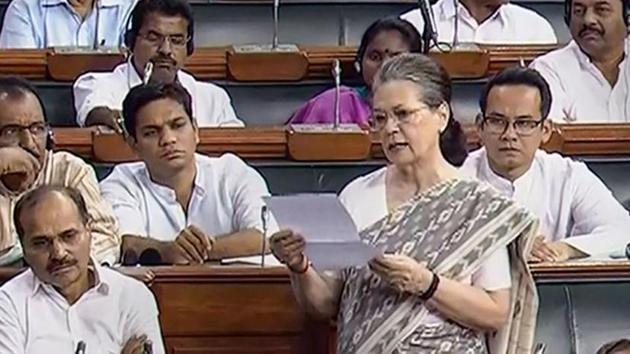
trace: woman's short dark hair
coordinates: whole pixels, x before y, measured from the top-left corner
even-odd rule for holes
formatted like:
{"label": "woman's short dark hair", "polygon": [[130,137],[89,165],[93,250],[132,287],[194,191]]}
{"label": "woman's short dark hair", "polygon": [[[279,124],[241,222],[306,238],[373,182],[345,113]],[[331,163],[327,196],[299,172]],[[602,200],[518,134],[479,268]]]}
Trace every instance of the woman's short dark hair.
{"label": "woman's short dark hair", "polygon": [[137,115],[140,109],[146,105],[154,101],[167,98],[171,99],[182,105],[189,118],[193,120],[191,97],[187,90],[178,83],[165,83],[153,84],[152,83],[145,85],[139,85],[132,88],[124,99],[122,107],[122,114],[124,122],[124,127],[128,135],[136,139],[136,129]]}
{"label": "woman's short dark hair", "polygon": [[487,107],[487,100],[489,93],[494,86],[507,86],[524,85],[538,89],[541,99],[541,108],[540,106],[541,119],[547,119],[551,108],[552,98],[549,86],[547,82],[539,72],[533,69],[522,67],[512,67],[502,71],[492,78],[485,86],[479,100],[479,106],[482,114],[485,115]]}
{"label": "woman's short dark hair", "polygon": [[363,35],[356,55],[355,62],[360,66],[368,46],[380,33],[387,31],[397,31],[409,47],[411,53],[420,53],[422,49],[422,40],[420,35],[416,28],[409,22],[398,17],[391,16],[381,19],[379,19],[372,23],[366,30]]}
{"label": "woman's short dark hair", "polygon": [[19,198],[14,209],[13,216],[13,220],[16,231],[20,240],[22,240],[25,232],[20,220],[22,213],[33,207],[51,193],[58,193],[63,195],[72,201],[75,205],[78,211],[82,223],[86,225],[90,219],[90,218],[86,203],[80,192],[76,188],[55,184],[45,184],[31,190]]}
{"label": "woman's short dark hair", "polygon": [[598,350],[596,354],[614,354],[623,350],[630,350],[630,340],[628,339],[620,339],[615,341],[608,343],[604,345],[599,349]]}
{"label": "woman's short dark hair", "polygon": [[413,82],[420,87],[424,103],[433,110],[444,104],[448,105],[450,113],[446,129],[440,135],[440,148],[443,155],[448,162],[456,166],[461,166],[467,157],[466,138],[459,122],[454,119],[450,105],[451,97],[451,80],[445,69],[437,62],[425,55],[409,53],[397,56],[386,61],[377,73],[375,82],[379,84],[396,80],[405,80]]}

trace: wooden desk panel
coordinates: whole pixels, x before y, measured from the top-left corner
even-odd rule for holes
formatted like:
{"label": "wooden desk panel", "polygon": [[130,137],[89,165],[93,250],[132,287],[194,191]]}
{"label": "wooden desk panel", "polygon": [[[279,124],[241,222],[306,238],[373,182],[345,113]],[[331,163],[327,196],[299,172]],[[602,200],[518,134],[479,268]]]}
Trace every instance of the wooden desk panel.
{"label": "wooden desk panel", "polygon": [[[200,132],[199,152],[211,156],[217,156],[227,152],[234,153],[245,159],[290,160],[287,147],[287,137],[284,128],[261,129],[257,128],[202,128]],[[560,125],[554,132],[550,141],[542,147],[547,151],[558,152],[568,156],[630,156],[630,124],[582,124],[580,125]],[[97,162],[114,163],[136,160],[137,158],[125,143],[120,136],[112,134],[100,134],[93,129],[77,128],[54,128],[55,141],[57,149],[70,151],[86,159]],[[481,144],[475,126],[465,126],[469,149],[477,149]],[[380,160],[384,158],[377,135],[373,135],[370,160]]]}

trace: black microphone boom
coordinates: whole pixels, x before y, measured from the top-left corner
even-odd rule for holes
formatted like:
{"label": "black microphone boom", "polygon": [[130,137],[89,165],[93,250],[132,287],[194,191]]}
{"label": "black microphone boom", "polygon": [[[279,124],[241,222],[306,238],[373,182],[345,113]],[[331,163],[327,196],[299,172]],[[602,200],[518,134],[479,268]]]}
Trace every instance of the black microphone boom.
{"label": "black microphone boom", "polygon": [[422,35],[422,50],[424,54],[428,53],[431,47],[432,43],[437,45],[438,39],[437,27],[431,5],[429,0],[418,0],[418,7],[423,20],[424,25]]}

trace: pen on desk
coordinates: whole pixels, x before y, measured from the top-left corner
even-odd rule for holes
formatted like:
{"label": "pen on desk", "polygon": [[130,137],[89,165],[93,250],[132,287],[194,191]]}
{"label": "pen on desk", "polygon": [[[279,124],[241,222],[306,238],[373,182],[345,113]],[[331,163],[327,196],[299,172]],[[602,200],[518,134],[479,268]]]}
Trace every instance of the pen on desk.
{"label": "pen on desk", "polygon": [[85,354],[86,348],[86,343],[83,341],[79,341],[79,342],[75,351],[75,354]]}

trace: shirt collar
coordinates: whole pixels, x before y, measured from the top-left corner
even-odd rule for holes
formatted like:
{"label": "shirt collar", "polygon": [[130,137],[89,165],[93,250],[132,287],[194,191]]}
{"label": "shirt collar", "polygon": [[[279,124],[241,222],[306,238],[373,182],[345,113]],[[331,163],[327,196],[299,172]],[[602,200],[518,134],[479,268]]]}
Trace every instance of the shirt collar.
{"label": "shirt collar", "polygon": [[[90,291],[93,289],[98,293],[102,295],[108,295],[111,285],[107,279],[102,276],[102,267],[96,262],[91,258],[90,258],[88,266],[88,272],[93,274],[94,278],[95,285],[86,291]],[[49,284],[42,281],[34,274],[32,270],[28,270],[32,273],[33,284],[32,282],[32,295],[36,295],[39,290],[54,290],[54,288]]]}
{"label": "shirt collar", "polygon": [[527,171],[513,182],[499,175],[493,171],[489,164],[488,155],[484,147],[483,150],[480,168],[480,175],[481,179],[486,181],[493,186],[498,189],[503,193],[509,193],[510,197],[513,197],[517,190],[529,190],[533,179],[532,167],[536,160],[536,157]]}
{"label": "shirt collar", "polygon": [[[134,87],[143,83],[142,80],[134,66],[132,62],[133,56],[130,56],[126,63],[122,64],[123,65],[123,75],[125,75],[129,89]],[[180,69],[177,74],[177,79],[181,85],[187,88],[184,84],[182,80],[183,77]]]}
{"label": "shirt collar", "polygon": [[[467,16],[472,17],[469,12],[467,8],[460,3],[459,0],[442,0],[440,4],[441,11],[445,19],[449,20],[454,18],[456,9],[453,3],[456,1],[457,5],[457,9],[460,13],[465,13]],[[504,10],[505,5],[501,5],[485,22],[493,20],[497,16],[502,23],[503,24],[507,23]]]}
{"label": "shirt collar", "polygon": [[[590,58],[587,54],[583,52],[575,40],[571,40],[568,46],[577,58],[580,66],[584,70],[594,67]],[[623,60],[619,63],[619,67],[622,68],[627,59],[628,55],[630,51],[630,41],[627,37],[624,41],[624,51],[625,55]]]}
{"label": "shirt collar", "polygon": [[[100,8],[119,6],[124,4],[126,0],[96,0],[99,7]],[[48,7],[55,6],[63,4],[67,4],[69,7],[68,0],[43,0],[41,3],[42,6]]]}
{"label": "shirt collar", "polygon": [[[145,180],[147,185],[161,197],[172,201],[176,201],[175,191],[169,187],[156,183],[152,180],[148,169],[145,164],[145,168],[143,169],[144,175]],[[199,155],[195,153],[196,174],[194,179],[193,194],[197,194],[202,197],[206,195],[206,189],[204,188],[206,176],[204,170],[199,163]]]}

